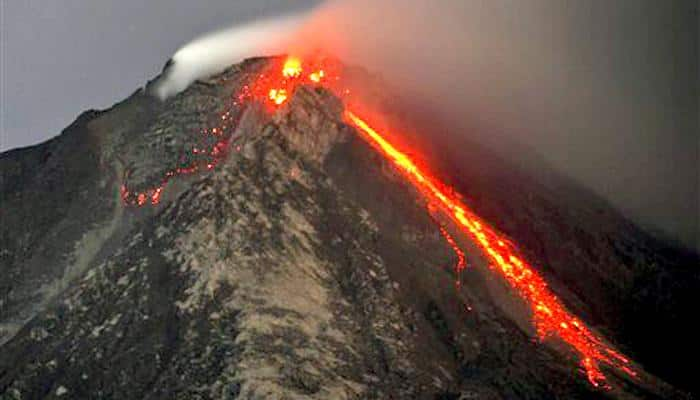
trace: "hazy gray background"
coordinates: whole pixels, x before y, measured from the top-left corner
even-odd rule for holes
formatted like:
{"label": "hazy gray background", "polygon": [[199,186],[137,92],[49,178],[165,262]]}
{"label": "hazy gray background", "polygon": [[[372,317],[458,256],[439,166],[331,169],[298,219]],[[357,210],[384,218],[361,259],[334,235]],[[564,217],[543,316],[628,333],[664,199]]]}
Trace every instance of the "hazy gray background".
{"label": "hazy gray background", "polygon": [[0,11],[2,15],[0,42],[2,49],[2,84],[0,102],[2,121],[0,140],[0,150],[38,143],[58,134],[82,111],[92,108],[105,108],[122,99],[160,72],[164,64],[178,48],[194,38],[209,31],[258,18],[306,9],[318,3],[312,0],[0,0]]}
{"label": "hazy gray background", "polygon": [[[330,44],[338,55],[369,66],[425,94],[427,100],[442,106],[446,119],[465,120],[483,129],[470,134],[499,145],[515,139],[534,148],[552,164],[592,188],[642,224],[661,229],[700,249],[698,230],[700,208],[698,158],[700,139],[698,131],[698,0],[619,0],[615,1],[525,0],[406,0],[402,1],[336,0],[320,12],[310,29],[316,42]],[[35,143],[57,134],[84,109],[106,107],[123,98],[159,72],[164,62],[182,45],[203,32],[264,16],[273,16],[311,7],[316,1],[210,1],[168,0],[39,1],[2,0],[2,9],[2,149]]]}

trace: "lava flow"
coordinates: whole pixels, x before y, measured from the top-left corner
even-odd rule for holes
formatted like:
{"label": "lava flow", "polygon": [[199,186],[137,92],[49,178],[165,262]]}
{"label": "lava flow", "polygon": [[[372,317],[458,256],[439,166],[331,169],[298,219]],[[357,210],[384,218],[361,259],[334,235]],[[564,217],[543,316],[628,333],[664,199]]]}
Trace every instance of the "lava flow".
{"label": "lava flow", "polygon": [[457,257],[457,263],[455,266],[455,275],[457,276],[456,285],[459,287],[461,284],[460,274],[466,267],[466,258],[464,253],[458,245],[454,239],[449,233],[445,227],[438,225],[440,232],[443,237],[454,251]]}
{"label": "lava flow", "polygon": [[557,337],[577,352],[588,379],[595,386],[605,386],[606,377],[600,369],[601,365],[613,366],[633,377],[638,374],[631,369],[630,361],[621,354],[606,344],[602,338],[590,330],[577,318],[571,314],[549,288],[544,280],[535,269],[520,257],[516,248],[504,237],[474,214],[446,185],[417,166],[407,155],[396,148],[362,119],[347,109],[344,116],[361,131],[364,137],[399,169],[410,182],[433,203],[439,204],[464,233],[478,245],[490,261],[492,269],[498,272],[506,281],[530,306],[538,336],[542,340],[549,337]]}
{"label": "lava flow", "polygon": [[436,216],[437,207],[429,203],[427,209],[428,214],[431,219],[437,226],[441,235],[452,249],[457,258],[457,262],[454,267],[455,275],[456,278],[455,283],[458,289],[461,285],[461,273],[467,267],[466,256],[455,240],[444,225],[440,222]]}

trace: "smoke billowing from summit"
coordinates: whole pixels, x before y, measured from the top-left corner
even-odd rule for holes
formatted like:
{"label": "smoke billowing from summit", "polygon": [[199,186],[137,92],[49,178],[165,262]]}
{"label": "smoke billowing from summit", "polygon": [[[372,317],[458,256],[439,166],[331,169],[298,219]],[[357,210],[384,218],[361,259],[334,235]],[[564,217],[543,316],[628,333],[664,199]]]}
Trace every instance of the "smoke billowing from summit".
{"label": "smoke billowing from summit", "polygon": [[[522,2],[505,1],[407,1],[337,0],[326,2],[305,15],[231,30],[231,34],[195,41],[174,55],[175,71],[184,71],[161,95],[180,90],[200,74],[208,74],[237,58],[279,50],[295,53],[324,49],[348,62],[380,72],[384,78],[422,102],[453,129],[452,135],[463,135],[497,149],[516,162],[525,163],[519,144],[532,148],[555,168],[587,185],[644,226],[662,230],[690,245],[698,244],[698,87],[697,5],[694,1],[661,3],[654,1],[585,2],[545,0]],[[230,50],[223,58],[220,52],[199,51],[214,40],[213,48]]]}
{"label": "smoke billowing from summit", "polygon": [[289,37],[295,30],[299,28],[304,20],[305,14],[291,14],[275,18],[266,19],[209,33],[190,42],[178,50],[171,58],[172,64],[168,69],[166,79],[158,84],[156,88],[156,93],[162,100],[183,90],[195,80],[215,74],[247,57],[257,56],[266,53],[284,51],[282,38]]}

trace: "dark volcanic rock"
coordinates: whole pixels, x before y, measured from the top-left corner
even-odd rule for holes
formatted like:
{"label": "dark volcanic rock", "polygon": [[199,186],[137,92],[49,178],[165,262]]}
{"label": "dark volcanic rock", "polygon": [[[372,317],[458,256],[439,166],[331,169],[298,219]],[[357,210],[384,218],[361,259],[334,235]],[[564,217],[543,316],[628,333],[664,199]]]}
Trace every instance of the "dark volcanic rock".
{"label": "dark volcanic rock", "polygon": [[[620,389],[612,392],[594,391],[571,359],[535,341],[507,316],[488,287],[492,278],[468,268],[457,290],[452,269],[455,258],[416,193],[341,120],[342,103],[322,89],[300,88],[288,104],[270,116],[255,106],[231,105],[230,98],[267,60],[249,60],[162,103],[141,90],[109,110],[84,114],[60,136],[44,144],[3,154],[0,159],[2,195],[0,318],[3,345],[0,351],[0,398],[201,399],[269,398],[440,399],[656,398],[678,395],[664,384],[640,387],[619,378]],[[596,315],[610,303],[607,293],[580,296],[606,276],[587,269],[591,282],[574,283],[557,265],[566,256],[549,254],[556,239],[540,226],[512,225],[496,217],[523,212],[523,202],[498,200],[495,194],[480,211],[553,265],[566,301]],[[169,171],[192,163],[192,146],[202,146],[201,133],[226,111],[239,123],[224,130],[230,154],[212,170],[169,180],[159,206],[126,209],[118,197],[123,178],[130,189],[139,190],[158,185]],[[591,260],[645,260],[635,239],[624,248],[606,252],[588,231],[562,226],[558,237],[572,238],[568,251]],[[614,272],[642,288],[630,302],[645,307],[656,300],[647,289],[676,283],[656,283],[655,268],[672,268],[658,263],[647,272]],[[527,213],[561,213],[561,206],[539,201]],[[479,206],[479,197],[498,190],[475,178],[481,189],[466,192]],[[542,217],[547,225],[561,219]]]}

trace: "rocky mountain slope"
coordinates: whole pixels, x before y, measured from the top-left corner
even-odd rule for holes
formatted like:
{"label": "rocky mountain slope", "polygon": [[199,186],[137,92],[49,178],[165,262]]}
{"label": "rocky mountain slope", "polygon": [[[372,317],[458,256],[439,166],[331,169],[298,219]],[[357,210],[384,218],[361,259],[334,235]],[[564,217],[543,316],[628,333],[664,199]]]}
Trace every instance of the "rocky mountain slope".
{"label": "rocky mountain slope", "polygon": [[[0,155],[2,196],[0,238],[0,398],[201,399],[306,398],[411,399],[686,398],[684,393],[651,376],[641,383],[613,373],[613,390],[593,389],[572,359],[552,346],[538,343],[508,309],[508,295],[495,277],[476,268],[466,268],[456,288],[453,267],[458,260],[415,190],[342,120],[342,102],[322,88],[301,87],[285,106],[271,114],[258,105],[240,103],[235,97],[269,60],[252,58],[163,102],[150,95],[150,85],[108,110],[85,112],[55,140]],[[537,181],[484,150],[472,147],[479,164],[448,164],[453,157],[434,157],[433,161],[486,219],[521,243],[568,306],[642,362],[642,366],[683,387],[692,387],[670,363],[664,349],[678,357],[694,335],[687,323],[698,278],[696,257],[653,240],[599,201],[564,180]],[[212,158],[214,147],[227,155]]]}

